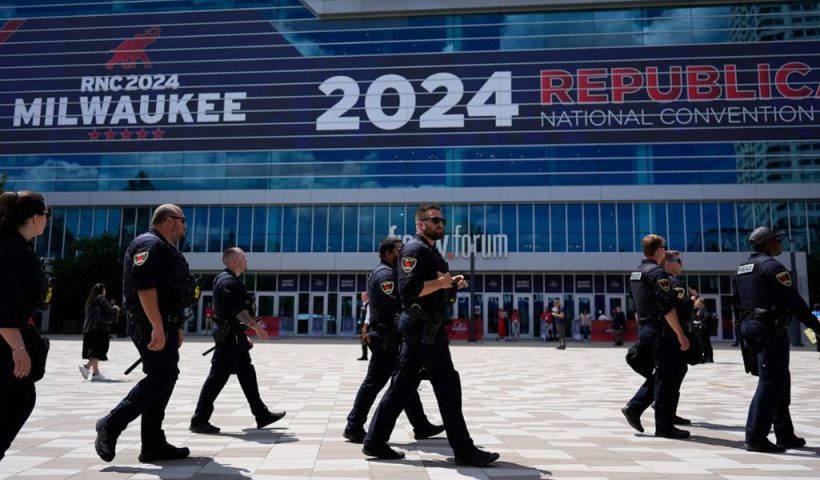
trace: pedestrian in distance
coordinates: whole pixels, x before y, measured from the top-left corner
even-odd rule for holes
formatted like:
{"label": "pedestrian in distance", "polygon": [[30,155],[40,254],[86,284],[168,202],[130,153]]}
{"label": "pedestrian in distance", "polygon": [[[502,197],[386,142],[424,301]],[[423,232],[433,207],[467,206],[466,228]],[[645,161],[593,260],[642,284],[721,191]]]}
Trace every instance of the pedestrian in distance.
{"label": "pedestrian in distance", "polygon": [[[751,231],[748,241],[754,251],[748,259],[739,265],[732,279],[733,300],[736,314],[740,321],[741,346],[746,372],[758,376],[758,384],[749,408],[745,431],[745,449],[749,451],[775,453],[806,446],[806,440],[796,435],[789,408],[790,404],[789,340],[787,331],[789,322],[794,318],[813,330],[816,334],[820,334],[820,322],[812,313],[794,284],[789,270],[775,258],[782,253],[781,238],[784,233],[764,226]],[[768,438],[773,425],[777,442],[772,443]]]}
{"label": "pedestrian in distance", "polygon": [[[378,394],[398,368],[399,350],[401,346],[401,334],[398,330],[397,319],[401,310],[401,301],[398,294],[397,263],[402,244],[399,238],[385,238],[379,246],[380,263],[368,276],[367,289],[371,314],[368,332],[368,346],[372,353],[367,373],[358,391],[352,408],[347,418],[347,423],[343,436],[353,443],[363,443],[366,433],[363,427],[368,413]],[[419,440],[429,438],[444,431],[444,425],[432,425],[425,414],[417,391],[412,391],[404,409],[406,415],[414,430],[414,439]]]}
{"label": "pedestrian in distance", "polygon": [[449,265],[436,247],[436,241],[443,238],[446,220],[437,204],[424,204],[415,213],[416,235],[402,247],[399,259],[398,286],[403,307],[398,326],[403,338],[398,371],[394,376],[392,384],[382,398],[364,439],[363,454],[382,459],[401,459],[405,454],[392,449],[387,443],[400,413],[405,409],[408,400],[417,389],[423,376],[431,382],[447,434],[448,442],[453,450],[456,464],[468,466],[486,466],[497,460],[500,455],[478,449],[470,437],[462,411],[462,394],[460,377],[452,362],[444,324],[449,307],[455,302],[457,289],[467,288],[468,284],[463,275],[451,275]]}
{"label": "pedestrian in distance", "polygon": [[181,209],[174,204],[162,204],[154,210],[150,230],[136,237],[126,250],[123,263],[123,283],[124,307],[127,312],[132,341],[139,353],[145,375],[107,415],[96,422],[95,450],[102,460],[109,462],[115,458],[117,439],[130,422],[141,416],[141,452],[138,457],[140,463],[186,458],[190,453],[189,448],[173,446],[169,443],[162,428],[166,407],[174,389],[178,376],[179,349],[183,341],[183,310],[189,307],[194,297],[195,283],[184,257],[175,246],[187,234],[186,219]]}
{"label": "pedestrian in distance", "polygon": [[97,381],[106,379],[99,371],[99,362],[108,360],[107,354],[110,346],[110,326],[116,324],[119,307],[112,305],[106,297],[106,286],[102,283],[97,283],[91,289],[85,303],[85,313],[83,329],[82,358],[89,360],[84,364],[80,364],[79,370],[84,380]]}
{"label": "pedestrian in distance", "polygon": [[256,322],[254,300],[248,293],[240,276],[247,271],[247,258],[243,250],[237,247],[225,249],[222,256],[222,262],[225,268],[214,280],[212,289],[214,309],[213,319],[215,326],[214,334],[215,346],[210,371],[202,387],[194,415],[191,419],[189,430],[195,433],[214,434],[221,430],[209,422],[214,410],[214,402],[232,374],[236,375],[256,422],[257,428],[261,429],[285,417],[285,412],[270,412],[260,397],[256,372],[250,357],[250,341],[245,331],[252,329],[261,340],[268,340],[268,333]]}
{"label": "pedestrian in distance", "polygon": [[6,452],[32,412],[36,398],[36,390],[32,376],[32,359],[23,338],[24,330],[31,327],[29,323],[47,287],[47,282],[40,260],[35,253],[32,240],[44,232],[51,214],[42,195],[29,191],[15,192],[6,192],[0,195],[0,335],[2,339],[0,343],[0,461],[4,458]]}
{"label": "pedestrian in distance", "polygon": [[368,332],[370,319],[369,298],[367,291],[361,293],[361,299],[362,305],[359,314],[359,338],[361,349],[361,356],[356,359],[360,361],[368,361]]}

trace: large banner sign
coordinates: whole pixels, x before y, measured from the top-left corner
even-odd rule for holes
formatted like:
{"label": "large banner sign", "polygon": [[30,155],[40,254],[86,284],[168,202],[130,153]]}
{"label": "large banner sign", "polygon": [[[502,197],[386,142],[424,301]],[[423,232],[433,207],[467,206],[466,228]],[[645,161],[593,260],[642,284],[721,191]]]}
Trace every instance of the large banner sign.
{"label": "large banner sign", "polygon": [[173,151],[214,151],[540,145],[685,142],[729,142],[820,139],[820,41],[580,49],[332,56],[304,47],[311,35],[285,36],[260,11],[233,11],[8,21],[0,29],[0,155]]}

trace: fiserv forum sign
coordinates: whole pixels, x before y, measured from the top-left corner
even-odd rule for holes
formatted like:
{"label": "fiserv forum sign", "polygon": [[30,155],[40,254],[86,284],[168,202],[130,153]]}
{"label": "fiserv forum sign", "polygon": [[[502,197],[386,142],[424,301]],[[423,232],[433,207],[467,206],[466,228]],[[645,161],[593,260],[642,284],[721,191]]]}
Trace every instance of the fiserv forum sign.
{"label": "fiserv forum sign", "polygon": [[355,149],[438,146],[529,145],[796,140],[819,137],[820,75],[816,41],[547,50],[304,57],[259,11],[245,10],[74,18],[66,40],[65,19],[35,19],[6,22],[0,54],[0,154],[11,155],[118,152],[322,149]]}

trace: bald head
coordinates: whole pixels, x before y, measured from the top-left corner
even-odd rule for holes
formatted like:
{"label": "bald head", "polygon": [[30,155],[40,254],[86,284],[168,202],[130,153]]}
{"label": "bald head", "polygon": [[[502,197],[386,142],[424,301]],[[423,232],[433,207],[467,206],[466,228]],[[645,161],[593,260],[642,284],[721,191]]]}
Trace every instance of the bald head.
{"label": "bald head", "polygon": [[222,262],[227,269],[231,270],[234,274],[239,275],[247,270],[247,258],[244,251],[240,248],[236,247],[231,247],[223,251]]}

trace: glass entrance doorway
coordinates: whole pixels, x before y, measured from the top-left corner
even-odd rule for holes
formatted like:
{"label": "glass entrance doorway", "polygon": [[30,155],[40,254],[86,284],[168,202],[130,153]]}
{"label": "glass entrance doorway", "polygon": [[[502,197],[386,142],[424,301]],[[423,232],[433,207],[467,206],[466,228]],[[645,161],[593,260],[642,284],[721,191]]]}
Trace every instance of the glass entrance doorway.
{"label": "glass entrance doorway", "polygon": [[296,307],[296,297],[292,294],[280,294],[278,298],[277,316],[280,318],[280,335],[291,335],[295,332],[294,327]]}
{"label": "glass entrance doorway", "polygon": [[485,314],[485,331],[487,332],[486,339],[497,339],[499,331],[499,310],[501,307],[501,298],[500,294],[485,294],[484,303],[483,305]]}
{"label": "glass entrance doorway", "polygon": [[[532,337],[532,320],[533,316],[532,305],[532,294],[527,294],[523,295],[517,294],[514,299],[514,307],[511,316],[511,320],[513,320],[517,317],[519,320],[519,336],[528,337]],[[511,329],[510,334],[511,338],[515,338],[515,333],[512,321],[510,323]]]}
{"label": "glass entrance doorway", "polygon": [[355,294],[340,294],[339,299],[340,317],[340,334],[343,336],[354,336],[355,334],[356,323],[355,312],[356,298]]}

